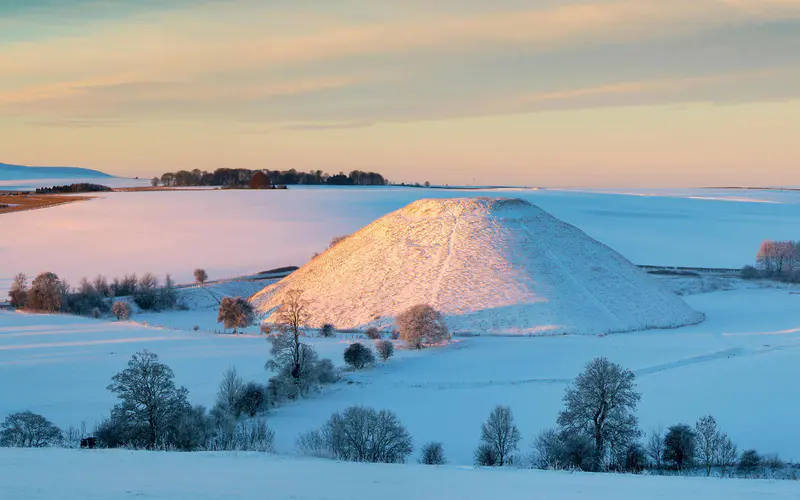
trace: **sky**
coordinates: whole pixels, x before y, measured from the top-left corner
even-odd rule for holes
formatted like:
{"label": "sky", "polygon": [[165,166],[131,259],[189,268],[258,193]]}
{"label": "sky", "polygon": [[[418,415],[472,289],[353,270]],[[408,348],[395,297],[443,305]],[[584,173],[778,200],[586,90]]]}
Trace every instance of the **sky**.
{"label": "sky", "polygon": [[356,169],[379,171],[395,182],[583,187],[648,187],[800,184],[800,0],[273,0],[0,0],[0,163],[82,166],[125,176],[150,176],[179,169],[252,168],[345,171]]}

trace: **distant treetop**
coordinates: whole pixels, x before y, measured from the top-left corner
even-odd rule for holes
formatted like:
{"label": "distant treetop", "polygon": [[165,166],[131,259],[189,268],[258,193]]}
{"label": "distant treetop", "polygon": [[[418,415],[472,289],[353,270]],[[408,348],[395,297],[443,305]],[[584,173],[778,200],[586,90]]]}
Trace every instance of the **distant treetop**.
{"label": "distant treetop", "polygon": [[182,170],[175,172],[167,172],[159,178],[154,178],[152,183],[168,187],[181,186],[205,186],[248,187],[261,188],[271,186],[304,184],[305,185],[383,185],[388,184],[388,180],[378,173],[355,170],[348,174],[340,173],[331,175],[319,170],[307,172],[299,172],[294,169],[284,171],[219,168],[212,172],[203,171],[196,169],[190,171]]}

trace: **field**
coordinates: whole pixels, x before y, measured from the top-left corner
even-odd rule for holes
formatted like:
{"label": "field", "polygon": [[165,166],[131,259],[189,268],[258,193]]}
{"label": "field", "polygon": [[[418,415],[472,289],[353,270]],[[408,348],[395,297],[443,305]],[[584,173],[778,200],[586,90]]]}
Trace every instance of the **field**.
{"label": "field", "polygon": [[66,498],[117,500],[139,497],[157,500],[208,499],[233,498],[245,500],[256,499],[285,499],[306,500],[345,498],[354,500],[428,498],[456,498],[463,500],[498,498],[499,491],[506,500],[538,498],[570,500],[589,498],[600,500],[704,500],[714,498],[745,500],[760,497],[780,500],[797,498],[797,484],[789,481],[737,480],[629,476],[500,469],[494,470],[443,466],[350,464],[307,459],[302,460],[248,453],[226,454],[193,453],[189,454],[113,451],[84,452],[69,450],[0,450],[0,465],[11,472],[0,484],[0,497],[9,499],[28,498],[39,500],[52,500]]}
{"label": "field", "polygon": [[[332,236],[351,233],[383,215],[423,197],[499,196],[522,197],[616,250],[636,264],[736,267],[751,263],[762,239],[791,239],[800,234],[800,192],[706,190],[661,192],[653,196],[542,190],[495,190],[491,191],[400,188],[334,188],[294,186],[286,191],[211,191],[104,193],[87,202],[68,204],[53,210],[21,212],[0,217],[0,295],[5,295],[10,279],[17,271],[32,275],[50,269],[74,284],[84,275],[106,274],[110,276],[133,272],[171,273],[180,282],[189,282],[194,267],[205,267],[212,279],[249,273],[289,265],[302,265],[316,252],[323,250]],[[57,252],[50,246],[57,241]]]}
{"label": "field", "polygon": [[[0,464],[28,473],[32,463],[58,471],[34,498],[56,498],[53,488],[65,483],[73,496],[84,496],[81,483],[65,481],[71,470],[92,469],[101,460],[110,479],[104,485],[118,497],[141,490],[158,498],[176,498],[176,492],[195,491],[216,498],[218,491],[204,484],[167,483],[156,472],[144,487],[119,479],[128,466],[192,470],[198,478],[221,465],[236,475],[255,468],[285,479],[309,468],[335,477],[371,478],[352,498],[371,498],[380,486],[395,492],[401,498],[458,484],[464,491],[459,498],[483,498],[500,480],[509,485],[509,495],[557,492],[562,499],[601,489],[612,498],[750,498],[760,495],[789,499],[794,484],[643,478],[509,471],[467,471],[457,466],[470,465],[483,420],[497,403],[511,406],[524,437],[520,450],[526,454],[535,435],[555,422],[565,387],[592,357],[605,356],[635,371],[642,400],[638,412],[642,429],[693,421],[710,413],[740,447],[778,453],[786,460],[800,460],[800,435],[793,431],[798,404],[793,396],[800,371],[800,296],[793,287],[762,287],[729,280],[706,282],[667,278],[661,281],[688,294],[685,301],[708,318],[702,324],[673,330],[655,330],[603,336],[559,336],[543,338],[460,338],[447,347],[420,351],[399,350],[394,359],[363,372],[346,374],[347,380],[305,400],[284,406],[267,415],[280,455],[293,455],[296,434],[319,426],[332,412],[356,403],[395,410],[413,436],[416,449],[429,440],[442,440],[450,467],[432,469],[351,465],[250,455],[158,454],[146,459],[139,453],[105,452],[97,455],[66,451],[33,452],[1,451]],[[213,279],[304,263],[334,235],[349,233],[416,198],[480,195],[522,197],[581,229],[637,264],[733,267],[749,264],[761,240],[797,238],[800,233],[800,194],[787,192],[685,191],[631,194],[533,190],[470,192],[403,188],[331,189],[297,188],[284,191],[255,192],[237,191],[108,193],[86,202],[0,216],[0,245],[0,278],[7,280],[16,272],[55,271],[74,283],[83,275],[143,272],[172,273],[181,282],[189,282],[193,267],[205,267]],[[107,414],[115,399],[105,388],[134,351],[146,348],[156,351],[189,390],[192,403],[212,405],[223,370],[234,365],[244,378],[265,382],[269,343],[252,328],[246,336],[217,335],[213,299],[206,303],[198,297],[198,310],[134,316],[133,322],[121,323],[65,316],[0,313],[0,415],[29,408],[65,427],[92,424]],[[319,354],[341,365],[341,354],[353,337],[335,339],[309,339]],[[25,490],[25,474],[12,474],[14,482],[0,485],[0,496],[16,497],[14,488]],[[300,484],[296,498],[313,498],[320,493],[310,484]],[[229,289],[231,293],[250,294],[247,286]],[[244,497],[258,493],[243,487],[235,490]]]}

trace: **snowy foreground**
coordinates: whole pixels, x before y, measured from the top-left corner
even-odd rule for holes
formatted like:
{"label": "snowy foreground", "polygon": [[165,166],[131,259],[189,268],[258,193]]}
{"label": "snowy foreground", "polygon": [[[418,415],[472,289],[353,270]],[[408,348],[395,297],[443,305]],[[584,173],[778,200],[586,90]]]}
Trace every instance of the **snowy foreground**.
{"label": "snowy foreground", "polygon": [[475,469],[470,467],[341,463],[321,460],[288,458],[252,453],[223,454],[209,453],[166,453],[121,451],[27,450],[0,449],[0,498],[20,500],[93,499],[114,500],[139,497],[157,500],[208,499],[288,499],[301,500],[334,499],[370,500],[431,499],[512,499],[706,500],[710,499],[743,500],[765,497],[773,500],[798,498],[798,485],[791,481],[780,481],[690,478],[554,472],[507,469]]}
{"label": "snowy foreground", "polygon": [[[536,434],[555,424],[565,388],[591,358],[602,355],[634,371],[642,398],[638,413],[643,430],[685,422],[692,424],[702,415],[712,414],[741,449],[755,448],[764,453],[778,453],[787,461],[800,460],[800,433],[796,432],[797,399],[793,397],[800,374],[800,296],[785,289],[751,289],[686,296],[688,304],[708,317],[703,324],[672,330],[658,330],[602,336],[562,336],[535,338],[463,338],[448,347],[415,351],[400,349],[388,363],[345,376],[353,383],[341,382],[310,398],[272,410],[266,419],[275,432],[278,453],[293,454],[296,435],[318,427],[333,413],[354,404],[394,410],[414,438],[414,460],[425,441],[443,441],[446,457],[451,464],[469,465],[480,434],[480,426],[497,403],[511,406],[524,439],[519,447],[526,455]],[[132,353],[147,347],[174,369],[177,383],[188,387],[190,402],[212,406],[223,371],[233,365],[246,380],[266,381],[268,374],[263,369],[270,347],[262,335],[233,336],[191,331],[192,323],[211,324],[214,310],[163,314],[172,328],[146,327],[140,324],[107,322],[75,317],[0,313],[0,415],[26,410],[38,412],[64,428],[86,422],[89,429],[110,410],[116,399],[106,388],[112,375],[124,368]],[[342,366],[342,353],[352,338],[309,339],[319,354]],[[140,315],[152,325],[160,324],[162,315]]]}

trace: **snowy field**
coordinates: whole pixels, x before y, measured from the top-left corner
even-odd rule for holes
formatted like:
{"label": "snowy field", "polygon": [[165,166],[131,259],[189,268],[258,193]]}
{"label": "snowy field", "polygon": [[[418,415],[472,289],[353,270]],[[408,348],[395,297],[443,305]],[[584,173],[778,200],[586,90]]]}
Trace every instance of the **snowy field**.
{"label": "snowy field", "polygon": [[323,250],[332,236],[351,233],[376,219],[415,200],[430,197],[499,196],[520,197],[540,206],[556,217],[574,225],[637,264],[738,267],[751,263],[762,239],[795,239],[800,233],[800,192],[715,190],[681,190],[625,194],[546,190],[454,190],[389,187],[338,188],[293,186],[287,191],[213,191],[106,193],[93,200],[46,209],[0,215],[0,294],[5,295],[11,276],[20,271],[32,275],[50,269],[74,284],[83,276],[101,273],[111,276],[134,272],[172,273],[181,283],[190,281],[193,268],[205,267],[212,279],[250,273],[281,266],[305,264],[313,253]]}
{"label": "snowy field", "polygon": [[[429,440],[442,440],[448,460],[455,464],[471,464],[481,423],[496,404],[511,405],[524,438],[522,449],[526,454],[536,433],[554,424],[565,387],[592,357],[603,355],[635,371],[642,396],[639,414],[642,428],[693,421],[705,414],[712,413],[740,447],[780,453],[787,460],[800,459],[800,434],[795,432],[796,403],[792,397],[800,369],[800,296],[783,289],[750,289],[688,296],[687,303],[708,316],[703,324],[686,328],[601,336],[563,336],[544,338],[464,338],[445,348],[419,351],[400,350],[390,362],[347,377],[354,383],[342,383],[308,399],[279,408],[267,417],[275,431],[278,452],[292,454],[296,435],[321,425],[331,413],[357,403],[396,411],[413,436],[416,449]],[[232,365],[247,379],[267,381],[263,366],[268,357],[268,342],[257,335],[237,337],[190,331],[186,321],[212,321],[213,311],[203,311],[193,318],[167,312],[174,329],[91,320],[73,317],[0,313],[0,372],[7,383],[0,385],[0,415],[27,409],[43,414],[65,428],[86,421],[90,427],[114,405],[114,396],[105,389],[114,373],[122,369],[133,352],[146,347],[156,351],[175,371],[177,382],[189,388],[191,402],[212,405],[222,372]],[[348,339],[310,339],[321,356],[332,358],[338,366]],[[158,315],[148,315],[150,324],[164,323]]]}
{"label": "snowy field", "polygon": [[498,498],[506,500],[524,499],[667,500],[702,500],[723,498],[727,500],[749,500],[755,498],[785,500],[797,498],[797,483],[789,481],[780,481],[658,477],[500,469],[476,469],[450,466],[436,467],[416,465],[352,464],[307,459],[303,460],[246,453],[228,454],[198,453],[187,454],[120,451],[22,450],[0,449],[0,471],[8,472],[0,483],[0,498],[22,500],[87,499],[118,500],[139,497],[157,500],[277,499],[312,500],[339,498],[358,500],[394,500],[424,498],[471,500]]}

